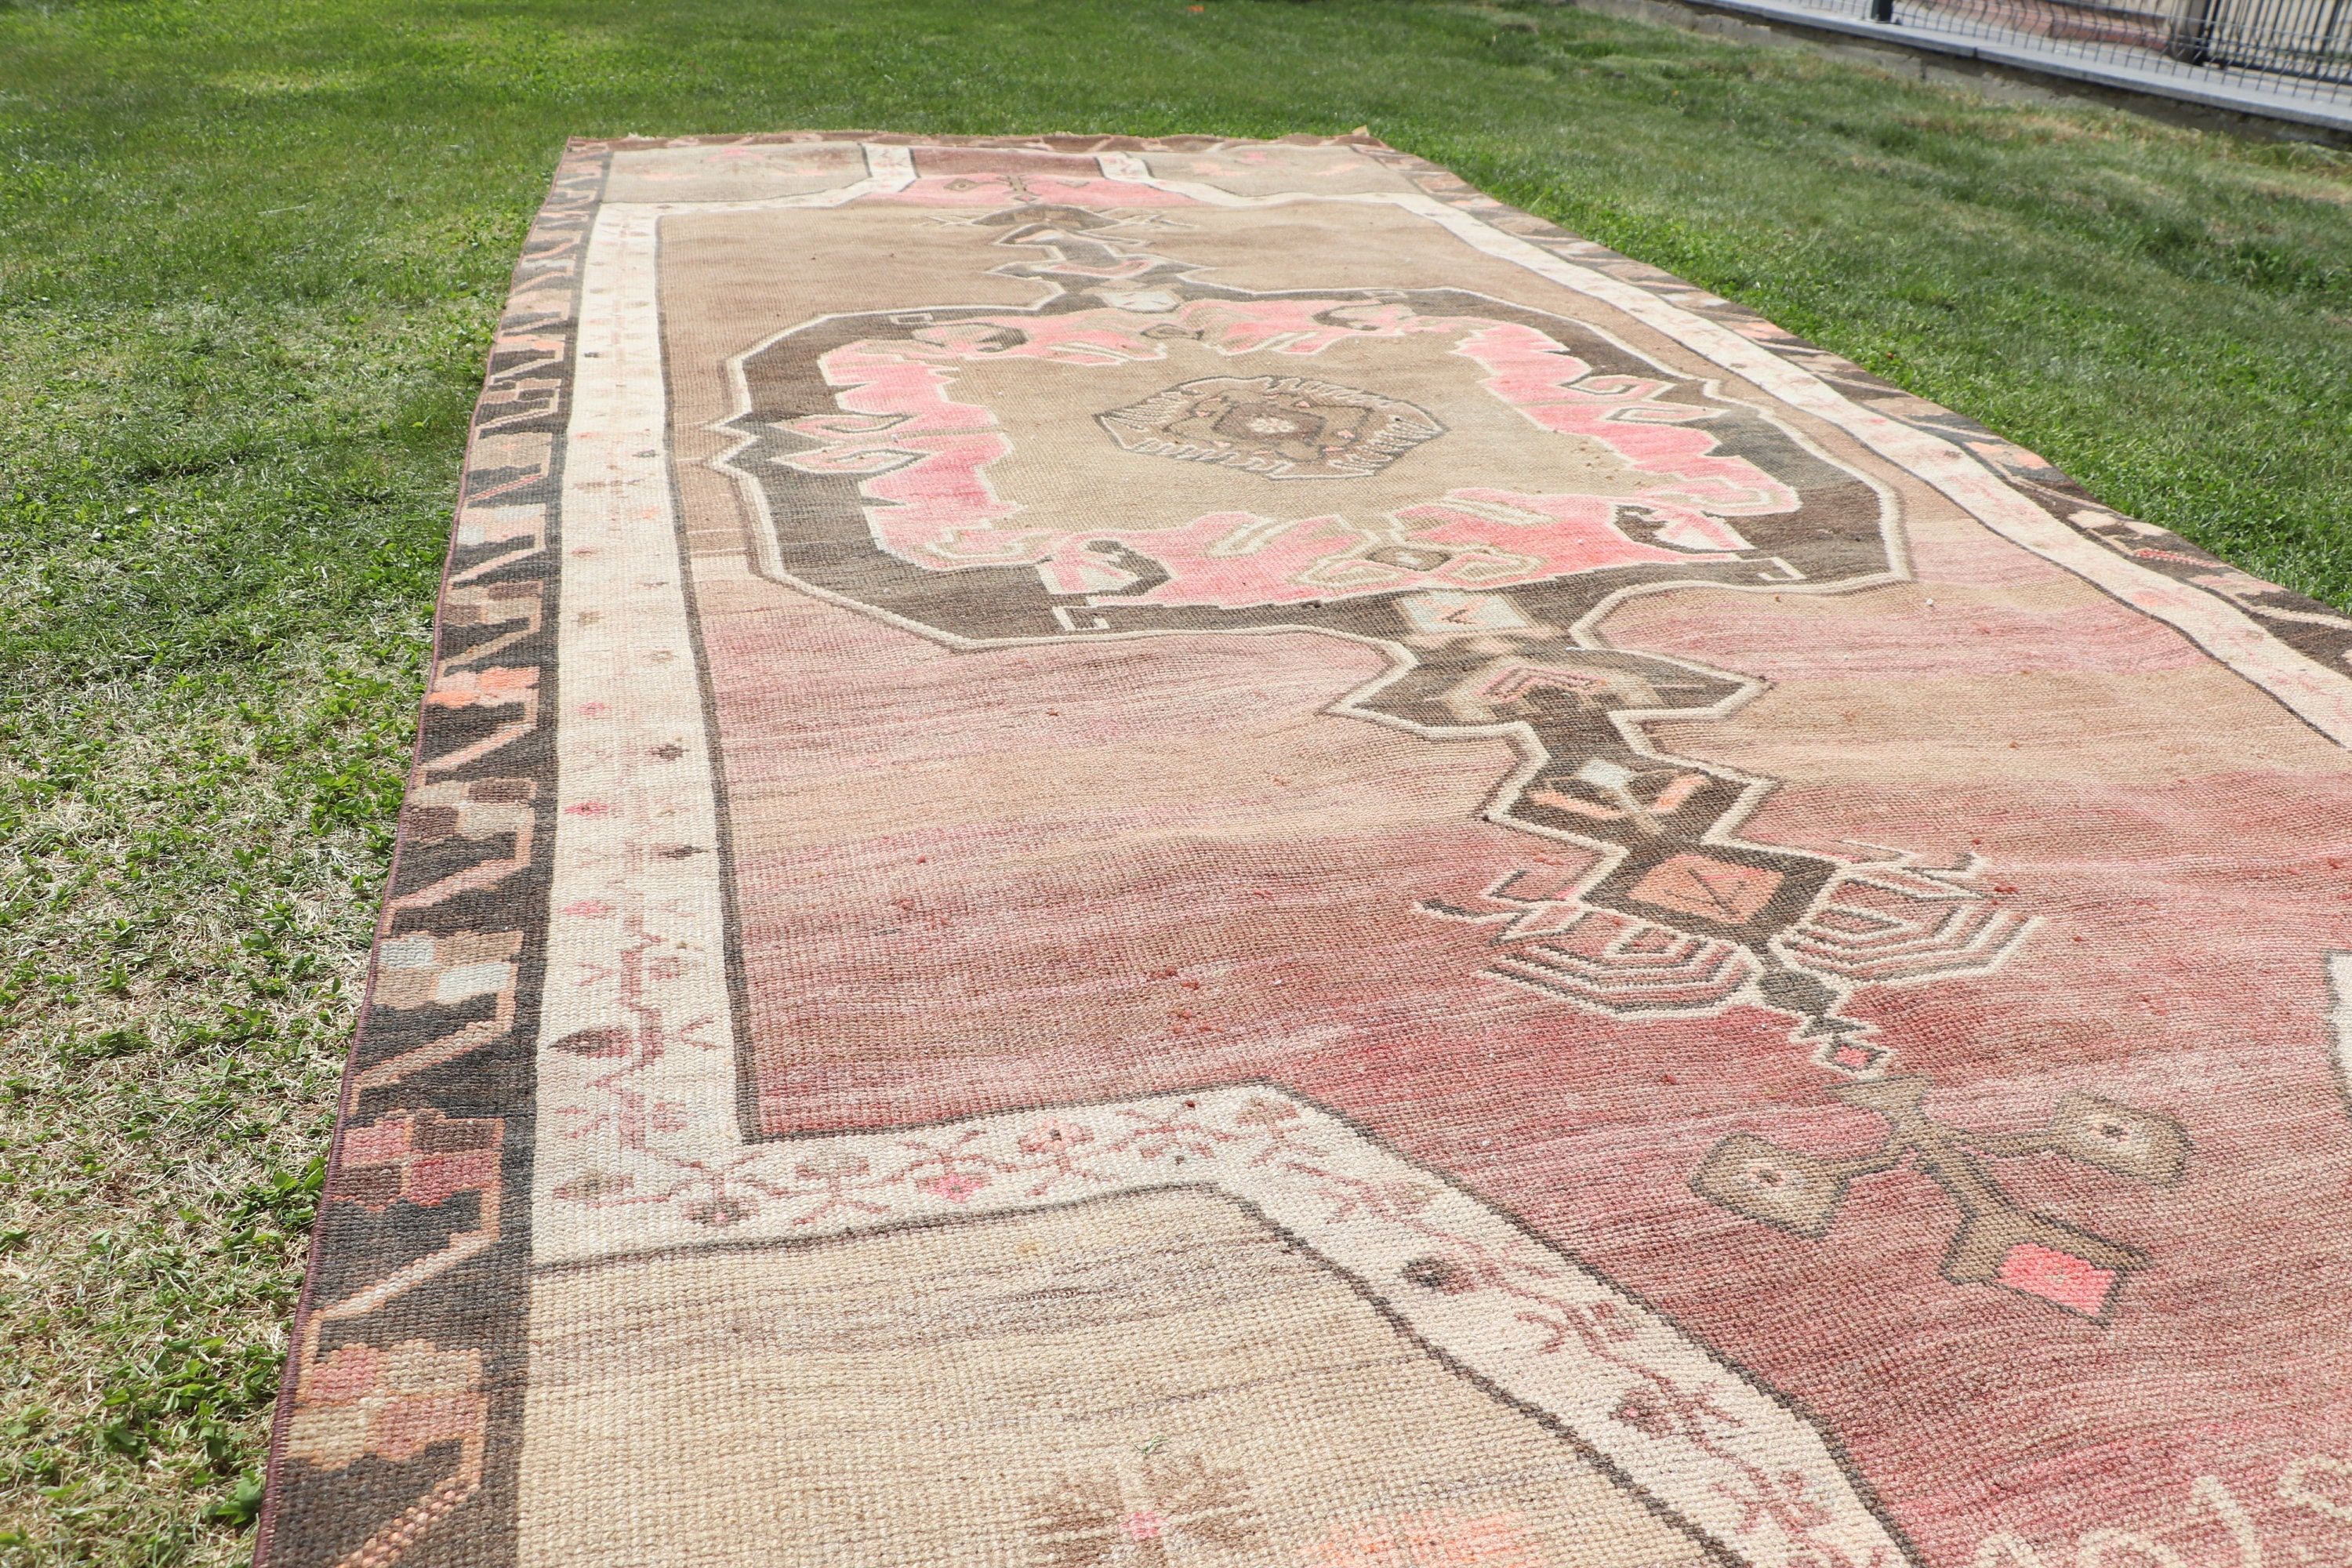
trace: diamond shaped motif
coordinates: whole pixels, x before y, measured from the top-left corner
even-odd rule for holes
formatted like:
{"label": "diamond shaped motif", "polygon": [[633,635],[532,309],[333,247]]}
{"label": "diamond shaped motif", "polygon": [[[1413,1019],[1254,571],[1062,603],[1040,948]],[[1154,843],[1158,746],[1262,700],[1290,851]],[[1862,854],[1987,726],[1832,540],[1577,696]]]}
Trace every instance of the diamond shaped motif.
{"label": "diamond shaped motif", "polygon": [[1847,1178],[1835,1164],[1748,1134],[1732,1134],[1718,1142],[1693,1176],[1692,1186],[1697,1194],[1748,1217],[1770,1224],[1811,1239],[1827,1233],[1848,1186]]}
{"label": "diamond shaped motif", "polygon": [[2077,1090],[2064,1095],[2053,1109],[2047,1133],[2053,1152],[2163,1186],[2177,1183],[2184,1169],[2188,1149],[2186,1135],[2175,1120]]}
{"label": "diamond shaped motif", "polygon": [[1689,852],[1672,855],[1647,872],[1631,890],[1631,896],[1649,905],[1727,924],[1741,924],[1753,919],[1767,904],[1784,880],[1783,874],[1770,869]]}

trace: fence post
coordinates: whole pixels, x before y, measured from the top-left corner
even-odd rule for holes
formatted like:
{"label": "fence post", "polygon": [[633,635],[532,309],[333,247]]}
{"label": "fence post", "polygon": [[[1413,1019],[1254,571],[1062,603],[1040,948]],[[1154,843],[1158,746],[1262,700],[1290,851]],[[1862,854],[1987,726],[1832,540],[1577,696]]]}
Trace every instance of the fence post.
{"label": "fence post", "polygon": [[2181,0],[2164,52],[2172,58],[2189,64],[2204,64],[2210,59],[2214,9],[2218,0]]}
{"label": "fence post", "polygon": [[1869,18],[1875,23],[1891,25],[1894,21],[1894,0],[1870,0]]}

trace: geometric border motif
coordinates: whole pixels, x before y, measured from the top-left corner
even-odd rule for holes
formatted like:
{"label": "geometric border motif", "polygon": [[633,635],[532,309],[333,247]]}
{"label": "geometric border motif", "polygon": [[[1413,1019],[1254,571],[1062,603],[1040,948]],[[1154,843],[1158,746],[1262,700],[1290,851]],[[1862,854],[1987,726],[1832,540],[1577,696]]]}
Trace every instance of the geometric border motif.
{"label": "geometric border motif", "polygon": [[534,1046],[543,970],[553,794],[562,466],[572,384],[580,269],[610,155],[578,145],[567,151],[522,247],[474,416],[435,624],[430,675],[358,1030],[343,1080],[325,1184],[272,1435],[255,1560],[262,1563],[489,1563],[509,1555],[529,1271]]}

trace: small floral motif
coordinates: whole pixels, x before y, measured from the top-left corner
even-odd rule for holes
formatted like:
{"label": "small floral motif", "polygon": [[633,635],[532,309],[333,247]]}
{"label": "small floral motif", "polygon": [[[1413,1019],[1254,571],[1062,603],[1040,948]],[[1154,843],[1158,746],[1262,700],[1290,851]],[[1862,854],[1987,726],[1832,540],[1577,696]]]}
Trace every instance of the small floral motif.
{"label": "small floral motif", "polygon": [[1264,1533],[1245,1479],[1237,1471],[1216,1468],[1194,1455],[1149,1458],[1137,1467],[1113,1466],[1066,1480],[1031,1506],[1030,1529],[1036,1562],[1045,1568],[1163,1568],[1184,1560],[1184,1548],[1203,1545],[1234,1551],[1257,1542]]}
{"label": "small floral motif", "polygon": [[913,1184],[916,1189],[950,1203],[961,1205],[989,1185],[989,1178],[984,1174],[956,1170],[918,1179]]}
{"label": "small floral motif", "polygon": [[1652,1437],[1666,1437],[1676,1431],[1675,1414],[1665,1400],[1654,1388],[1644,1386],[1629,1390],[1612,1412],[1612,1418]]}
{"label": "small floral motif", "polygon": [[1025,1153],[1037,1154],[1078,1148],[1095,1142],[1095,1135],[1089,1129],[1055,1118],[1048,1118],[1032,1127],[1017,1139],[1017,1146]]}
{"label": "small floral motif", "polygon": [[746,1198],[731,1194],[719,1194],[688,1203],[684,1209],[685,1216],[695,1223],[714,1228],[725,1228],[752,1217],[759,1212],[757,1205]]}

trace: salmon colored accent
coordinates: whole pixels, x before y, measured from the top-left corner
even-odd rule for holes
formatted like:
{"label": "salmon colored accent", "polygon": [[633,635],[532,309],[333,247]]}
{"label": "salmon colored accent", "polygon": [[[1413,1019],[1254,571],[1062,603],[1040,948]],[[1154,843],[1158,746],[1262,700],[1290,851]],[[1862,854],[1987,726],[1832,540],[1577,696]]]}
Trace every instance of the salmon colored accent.
{"label": "salmon colored accent", "polygon": [[1728,924],[1743,923],[1760,911],[1784,879],[1780,873],[1688,853],[1677,855],[1657,866],[1634,886],[1632,897],[1659,908]]}
{"label": "salmon colored accent", "polygon": [[2103,1315],[2119,1275],[2071,1255],[2029,1243],[2019,1243],[2004,1254],[1998,1275],[1999,1281],[2008,1288],[2046,1299],[2088,1317]]}

